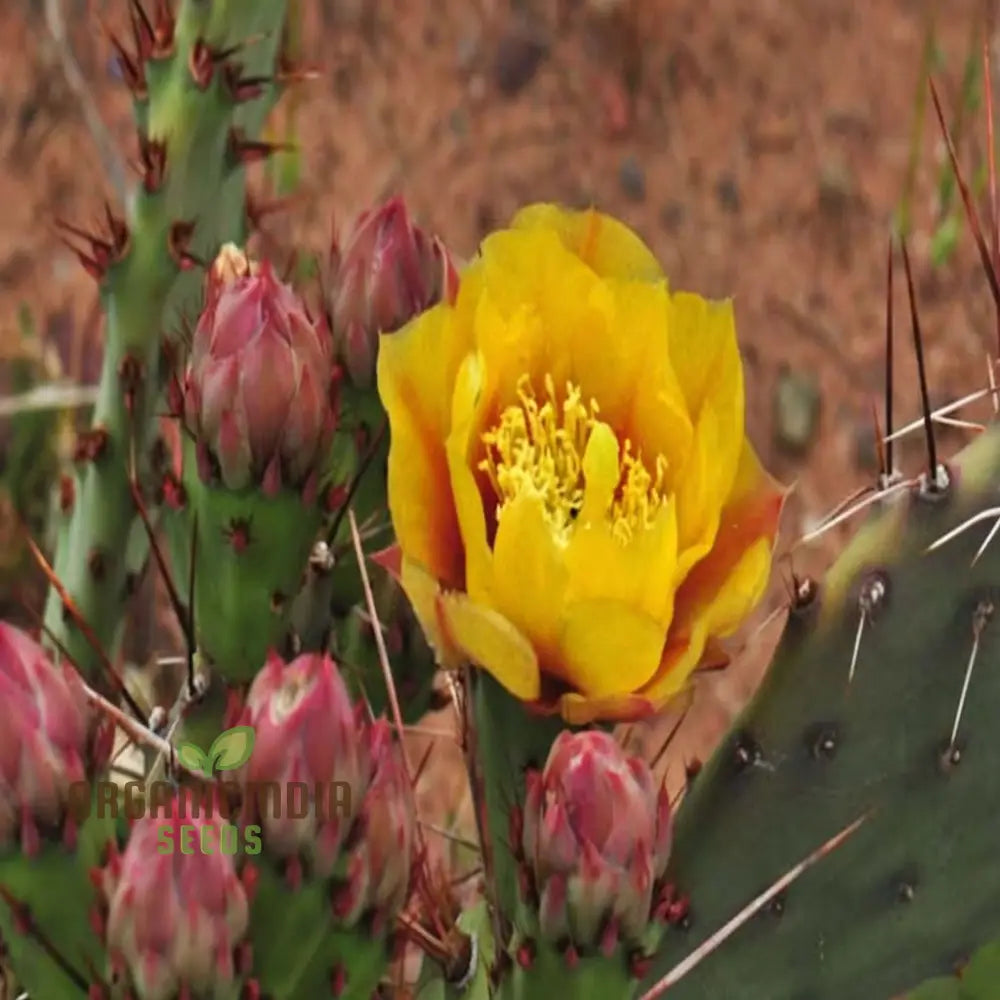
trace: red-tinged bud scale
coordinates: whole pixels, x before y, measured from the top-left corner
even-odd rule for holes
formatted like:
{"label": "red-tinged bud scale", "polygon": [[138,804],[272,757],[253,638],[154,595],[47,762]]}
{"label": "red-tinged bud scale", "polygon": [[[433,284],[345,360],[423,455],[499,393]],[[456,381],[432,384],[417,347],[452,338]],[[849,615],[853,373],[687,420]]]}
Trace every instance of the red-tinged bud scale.
{"label": "red-tinged bud scale", "polygon": [[13,626],[0,622],[0,702],[4,707],[4,722],[0,729],[0,846],[18,844],[27,855],[36,854],[41,845],[41,831],[60,831],[62,839],[71,844],[75,833],[73,785],[88,781],[109,750],[99,732],[100,723],[88,705],[82,683],[72,667],[54,665],[40,645]]}
{"label": "red-tinged bud scale", "polygon": [[181,995],[214,996],[236,981],[233,955],[249,928],[249,902],[223,838],[235,832],[201,799],[182,792],[171,804],[169,818],[161,813],[142,817],[133,825],[125,852],[102,871],[100,881],[108,902],[107,939],[110,964],[126,971],[138,1000],[170,1000]]}
{"label": "red-tinged bud scale", "polygon": [[228,489],[240,489],[257,483],[271,496],[284,486],[299,488],[314,480],[327,453],[335,425],[332,385],[333,369],[329,340],[313,321],[292,288],[278,280],[269,263],[254,264],[230,244],[221,251],[207,277],[204,309],[194,334],[192,350],[183,387],[185,419],[206,461],[199,463],[204,477],[217,474]]}
{"label": "red-tinged bud scale", "polygon": [[439,238],[431,236],[413,224],[402,198],[396,197],[377,208],[362,213],[342,246],[335,242],[331,252],[331,279],[330,320],[338,355],[355,386],[368,387],[374,382],[379,334],[395,332],[422,312],[442,300],[452,301],[457,292],[458,274],[449,252]]}
{"label": "red-tinged bud scale", "polygon": [[608,927],[626,943],[638,943],[651,920],[655,885],[663,876],[670,853],[672,828],[669,799],[665,788],[658,789],[646,762],[627,755],[613,737],[600,731],[564,732],[555,740],[543,771],[527,773],[521,847],[538,903],[539,930],[543,938],[553,941],[569,938],[580,948],[609,948]]}

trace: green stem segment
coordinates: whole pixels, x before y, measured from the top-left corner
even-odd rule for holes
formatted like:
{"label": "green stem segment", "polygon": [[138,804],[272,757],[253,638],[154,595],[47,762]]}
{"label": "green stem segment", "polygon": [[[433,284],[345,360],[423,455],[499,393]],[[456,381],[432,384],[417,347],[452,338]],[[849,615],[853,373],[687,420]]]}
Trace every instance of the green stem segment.
{"label": "green stem segment", "polygon": [[[237,104],[227,85],[222,67],[217,67],[207,87],[199,88],[190,70],[193,47],[201,39],[213,50],[229,49],[236,41],[256,39],[238,57],[246,74],[266,73],[273,65],[287,6],[286,0],[210,4],[187,0],[178,13],[172,54],[146,62],[149,99],[137,102],[136,118],[145,139],[166,149],[166,171],[148,170],[148,182],[137,189],[128,217],[129,241],[122,258],[109,266],[100,283],[106,314],[105,351],[98,399],[94,412],[87,459],[81,463],[72,511],[60,531],[61,542],[54,569],[96,641],[92,643],[67,611],[58,592],[50,591],[45,614],[46,628],[91,683],[109,691],[100,650],[113,655],[129,592],[130,564],[124,555],[141,529],[128,480],[132,450],[139,476],[148,471],[163,372],[159,369],[163,334],[175,335],[178,316],[189,321],[196,315],[200,277],[197,270],[185,270],[177,251],[185,249],[199,259],[209,260],[223,241],[243,237],[245,186],[243,164],[230,147],[229,136],[234,125],[252,136],[258,130],[279,88],[268,84],[253,102]],[[178,245],[178,222],[195,224],[186,247]]]}

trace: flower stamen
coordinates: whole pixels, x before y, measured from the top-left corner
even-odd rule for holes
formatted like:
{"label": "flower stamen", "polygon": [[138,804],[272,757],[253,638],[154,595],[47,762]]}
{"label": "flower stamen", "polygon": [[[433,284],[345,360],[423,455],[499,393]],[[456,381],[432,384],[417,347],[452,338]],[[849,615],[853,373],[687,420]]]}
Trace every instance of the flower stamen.
{"label": "flower stamen", "polygon": [[[496,425],[481,436],[487,453],[477,467],[487,475],[497,498],[496,515],[498,522],[506,506],[517,497],[528,493],[541,499],[546,519],[559,543],[567,544],[584,501],[583,459],[592,431],[598,422],[599,406],[593,398],[585,406],[580,387],[567,382],[563,402],[559,401],[551,375],[544,376],[545,401],[540,404],[526,374],[517,383],[517,402],[504,409]],[[624,546],[641,530],[649,528],[666,499],[664,484],[668,463],[662,455],[657,456],[653,474],[647,469],[639,452],[634,453],[631,441],[626,439],[621,449],[618,483],[608,515],[614,536]]]}

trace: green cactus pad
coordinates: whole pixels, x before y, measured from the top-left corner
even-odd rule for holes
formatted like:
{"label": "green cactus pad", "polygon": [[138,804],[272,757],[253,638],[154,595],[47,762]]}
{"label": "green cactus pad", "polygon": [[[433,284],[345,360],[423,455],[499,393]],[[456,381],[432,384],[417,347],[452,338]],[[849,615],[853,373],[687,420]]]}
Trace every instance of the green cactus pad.
{"label": "green cactus pad", "polygon": [[992,1000],[1000,989],[1000,944],[992,943],[979,950],[962,970],[960,976],[939,977],[927,982],[908,995],[907,1000]]}
{"label": "green cactus pad", "polygon": [[[416,723],[429,711],[437,669],[434,657],[419,627],[413,619],[398,583],[382,568],[369,564],[368,569],[380,621],[385,630],[388,657],[404,723]],[[351,614],[335,622],[333,653],[343,669],[343,675],[353,691],[366,697],[376,717],[389,710],[389,698],[377,646],[373,638],[371,626],[361,612],[367,605],[362,605]]]}
{"label": "green cactus pad", "polygon": [[[304,881],[300,889],[293,891],[274,867],[261,859],[253,858],[258,878],[251,909],[252,976],[257,980],[264,996],[278,998],[338,997],[342,1000],[370,1000],[372,993],[387,970],[389,957],[386,938],[369,935],[363,927],[346,931],[334,926],[329,887],[318,881]],[[343,990],[339,994],[332,990],[338,968],[342,969]]]}
{"label": "green cactus pad", "polygon": [[581,958],[574,968],[569,967],[563,954],[550,946],[538,944],[535,948],[530,967],[524,968],[517,964],[503,976],[494,995],[495,1000],[536,1000],[564,996],[585,1000],[629,1000],[636,995],[638,981],[630,974],[626,962],[619,956],[618,960],[597,956]]}
{"label": "green cactus pad", "polygon": [[[935,976],[948,976],[959,961],[991,938],[1000,922],[1000,870],[995,861],[1000,832],[1000,745],[995,738],[1000,679],[995,667],[1000,645],[1000,615],[981,629],[977,660],[956,742],[950,744],[953,722],[982,609],[1000,600],[1000,543],[992,543],[973,567],[973,557],[993,525],[988,519],[932,553],[926,547],[976,512],[996,505],[1000,473],[1000,428],[993,427],[949,464],[953,487],[942,497],[903,495],[862,530],[833,569],[813,603],[793,611],[763,686],[689,790],[679,812],[669,877],[691,900],[690,919],[669,932],[646,983],[650,987],[780,877],[855,820],[869,816],[856,833],[792,884],[789,889],[668,991],[671,1000],[786,998],[790,1000],[883,1000]],[[881,592],[863,630],[853,683],[847,682],[861,614],[859,599],[875,583]]]}
{"label": "green cactus pad", "polygon": [[269,499],[253,488],[236,492],[203,484],[198,477],[192,443],[186,443],[185,484],[188,493],[191,524],[196,526],[195,619],[199,649],[211,664],[229,683],[249,682],[263,666],[268,651],[283,642],[288,626],[290,611],[321,522],[321,511],[315,503],[305,503],[300,495],[284,490]]}
{"label": "green cactus pad", "polygon": [[0,930],[19,983],[32,997],[45,998],[71,997],[82,994],[71,975],[47,949],[46,945],[53,945],[61,958],[88,985],[104,975],[106,961],[104,945],[94,930],[91,915],[100,898],[89,876],[90,869],[101,865],[104,850],[115,834],[115,820],[94,815],[80,826],[74,852],[57,843],[44,843],[40,855],[30,858],[16,851],[0,855],[0,885],[5,893],[27,908],[32,926],[38,928],[39,934],[26,933],[6,900],[0,902]]}

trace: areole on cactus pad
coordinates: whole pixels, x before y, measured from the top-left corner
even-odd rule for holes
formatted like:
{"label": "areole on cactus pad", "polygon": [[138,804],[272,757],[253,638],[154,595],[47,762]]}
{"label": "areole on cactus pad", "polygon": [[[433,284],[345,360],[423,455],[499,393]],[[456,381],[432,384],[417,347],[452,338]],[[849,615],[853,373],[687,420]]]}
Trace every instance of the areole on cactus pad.
{"label": "areole on cactus pad", "polygon": [[387,496],[402,556],[401,580],[445,666],[467,659],[491,672],[515,695],[574,724],[648,714],[681,690],[705,655],[718,656],[714,641],[736,629],[764,592],[784,492],[763,470],[744,432],[743,377],[730,304],[668,291],[666,279],[649,250],[624,225],[595,211],[569,213],[548,204],[523,209],[507,229],[491,234],[462,276],[456,302],[440,304],[380,342],[378,385],[391,425]]}

